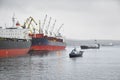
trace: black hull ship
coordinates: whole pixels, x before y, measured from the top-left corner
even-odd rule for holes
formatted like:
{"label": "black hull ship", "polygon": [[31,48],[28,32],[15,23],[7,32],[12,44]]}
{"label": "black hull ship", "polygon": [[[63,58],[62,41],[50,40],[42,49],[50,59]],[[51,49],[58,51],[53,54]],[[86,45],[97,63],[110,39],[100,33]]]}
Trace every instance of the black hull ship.
{"label": "black hull ship", "polygon": [[99,49],[100,48],[100,44],[99,44],[92,46],[86,45],[82,45],[80,46],[82,50],[83,49]]}
{"label": "black hull ship", "polygon": [[18,40],[3,39],[5,40],[2,39],[4,38],[0,39],[0,58],[9,57],[17,56],[22,55],[26,55],[24,54],[28,53],[29,50],[31,45],[31,41],[29,40],[23,40],[25,39],[21,40],[16,39]]}

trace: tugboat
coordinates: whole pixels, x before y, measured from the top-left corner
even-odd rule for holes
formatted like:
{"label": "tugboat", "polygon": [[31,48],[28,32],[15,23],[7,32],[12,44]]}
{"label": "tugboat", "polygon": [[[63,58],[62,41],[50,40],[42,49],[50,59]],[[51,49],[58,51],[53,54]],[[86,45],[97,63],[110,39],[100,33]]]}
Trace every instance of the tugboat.
{"label": "tugboat", "polygon": [[77,51],[76,48],[74,48],[69,55],[70,58],[75,57],[82,57],[84,51]]}

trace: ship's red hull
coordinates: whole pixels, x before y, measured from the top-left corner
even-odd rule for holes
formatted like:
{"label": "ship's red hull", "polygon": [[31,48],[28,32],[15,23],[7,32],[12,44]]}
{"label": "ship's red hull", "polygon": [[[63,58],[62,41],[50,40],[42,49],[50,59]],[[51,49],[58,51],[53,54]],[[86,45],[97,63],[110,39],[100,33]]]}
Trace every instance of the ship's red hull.
{"label": "ship's red hull", "polygon": [[64,50],[65,48],[65,46],[58,46],[46,45],[34,45],[36,46],[32,46],[31,49],[32,50],[46,50],[50,51],[57,50]]}
{"label": "ship's red hull", "polygon": [[24,49],[0,49],[0,58],[11,57],[19,56],[26,55],[28,53],[29,49],[30,48],[26,48]]}
{"label": "ship's red hull", "polygon": [[66,46],[65,42],[63,42],[63,39],[55,38],[57,37],[52,37],[44,36],[44,34],[33,34],[31,35],[32,37],[32,45],[30,49],[30,50],[34,50],[45,51],[49,51],[60,50],[64,50]]}

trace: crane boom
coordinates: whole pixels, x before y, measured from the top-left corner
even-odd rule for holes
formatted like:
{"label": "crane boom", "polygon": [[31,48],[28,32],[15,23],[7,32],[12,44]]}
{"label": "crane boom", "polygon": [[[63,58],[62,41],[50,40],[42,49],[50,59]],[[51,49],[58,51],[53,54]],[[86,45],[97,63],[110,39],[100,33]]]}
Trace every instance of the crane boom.
{"label": "crane boom", "polygon": [[46,27],[45,33],[48,34],[48,30],[50,25],[51,20],[51,16],[48,23],[48,25]]}
{"label": "crane boom", "polygon": [[50,35],[54,34],[53,33],[54,28],[56,23],[56,20],[55,20],[52,27],[50,31]]}
{"label": "crane boom", "polygon": [[57,32],[58,34],[60,30],[64,24],[63,24],[58,28]]}
{"label": "crane boom", "polygon": [[56,34],[54,35],[58,36],[62,36],[61,35],[59,32],[62,27],[64,24],[62,24],[58,29]]}
{"label": "crane boom", "polygon": [[43,33],[43,31],[41,27],[41,21],[39,19],[39,33]]}
{"label": "crane boom", "polygon": [[43,31],[44,27],[47,17],[47,14],[44,19],[44,21],[42,25],[42,29]]}
{"label": "crane boom", "polygon": [[50,24],[52,18],[50,17],[47,28],[47,32],[48,31]]}
{"label": "crane boom", "polygon": [[30,18],[29,16],[30,21],[28,25],[28,29],[30,27],[32,20],[37,26],[37,24],[34,19],[30,16]]}
{"label": "crane boom", "polygon": [[53,32],[56,22],[56,19],[52,27],[51,32]]}
{"label": "crane boom", "polygon": [[[37,25],[36,21],[30,16],[31,17],[27,18],[26,22],[24,22],[24,24],[23,28],[27,28],[30,29],[31,34],[32,32],[33,31],[35,30],[32,30],[36,28],[31,24],[32,22],[32,20],[35,24],[36,25]],[[30,27],[30,25],[31,25],[31,26]]]}

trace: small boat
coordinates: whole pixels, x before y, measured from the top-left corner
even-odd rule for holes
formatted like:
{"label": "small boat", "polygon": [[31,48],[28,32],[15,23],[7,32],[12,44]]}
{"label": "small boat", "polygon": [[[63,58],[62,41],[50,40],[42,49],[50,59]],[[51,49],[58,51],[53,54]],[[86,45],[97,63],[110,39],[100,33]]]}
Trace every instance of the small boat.
{"label": "small boat", "polygon": [[78,51],[75,49],[73,49],[69,55],[69,57],[82,57],[84,51]]}
{"label": "small boat", "polygon": [[80,46],[82,50],[83,49],[99,49],[100,48],[100,44],[97,44],[93,46],[83,45]]}

